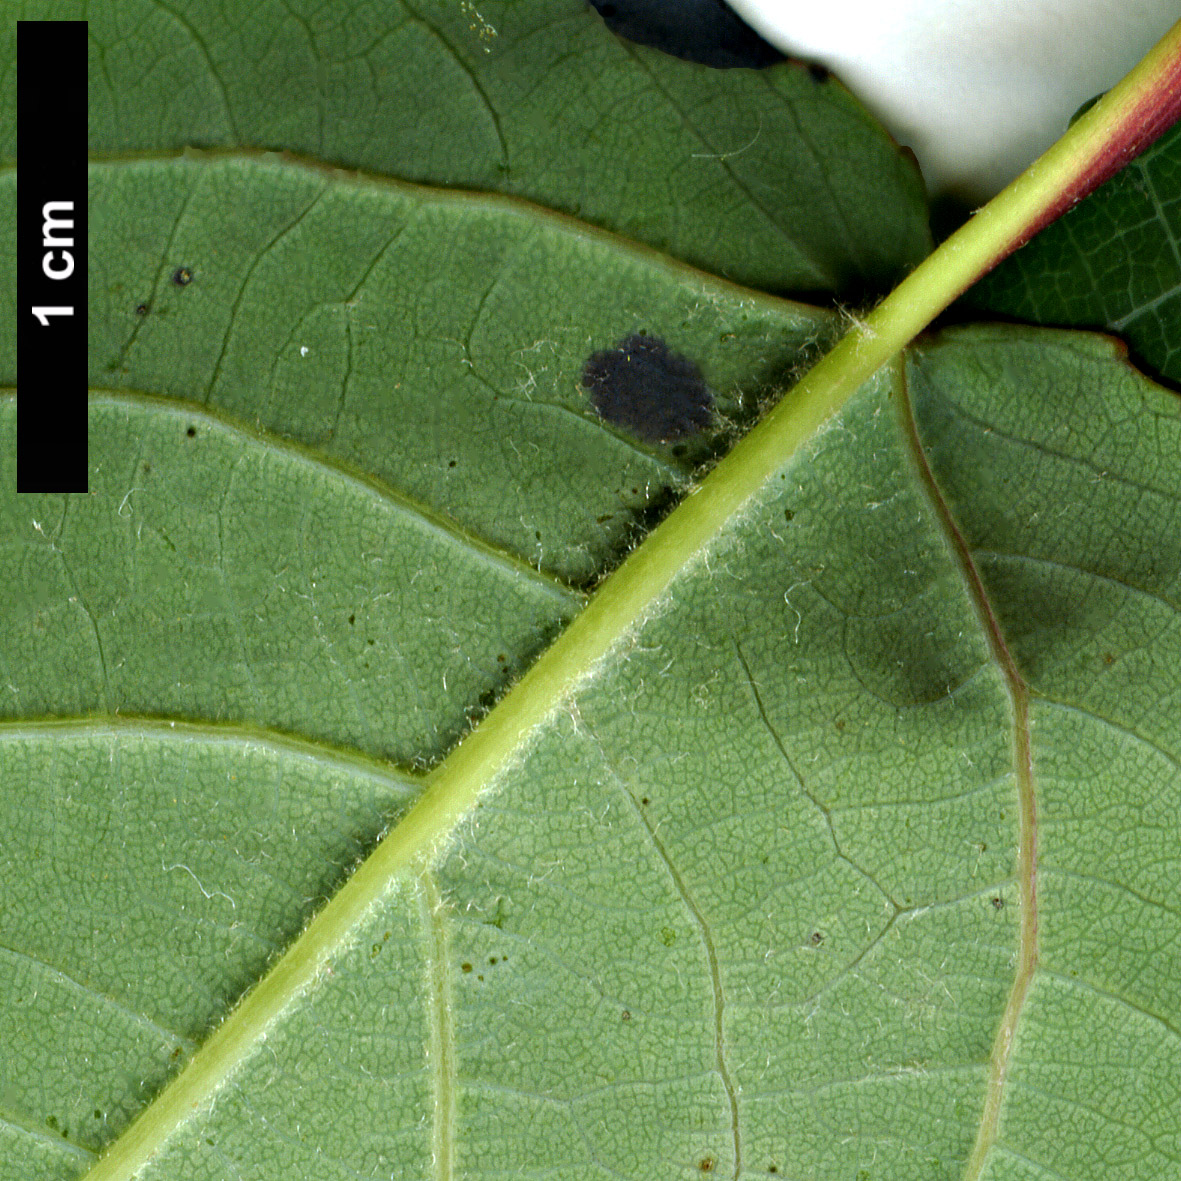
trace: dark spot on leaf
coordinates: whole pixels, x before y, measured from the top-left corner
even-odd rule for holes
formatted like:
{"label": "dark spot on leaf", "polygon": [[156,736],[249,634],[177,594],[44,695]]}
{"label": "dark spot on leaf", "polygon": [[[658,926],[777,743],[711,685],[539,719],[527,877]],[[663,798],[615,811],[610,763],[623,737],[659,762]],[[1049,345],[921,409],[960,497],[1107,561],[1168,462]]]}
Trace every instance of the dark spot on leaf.
{"label": "dark spot on leaf", "polygon": [[507,659],[505,654],[502,653],[497,655],[497,662],[502,664],[506,662]]}
{"label": "dark spot on leaf", "polygon": [[191,426],[187,429],[186,433],[189,438],[195,437],[197,433],[195,427]]}
{"label": "dark spot on leaf", "polygon": [[455,468],[457,465],[457,460],[451,459],[448,464],[449,468]]}
{"label": "dark spot on leaf", "polygon": [[647,797],[641,797],[641,805],[646,806],[650,803],[650,799]]}
{"label": "dark spot on leaf", "polygon": [[461,964],[461,971],[465,973],[470,973],[472,970],[472,964],[469,962],[465,962]]}
{"label": "dark spot on leaf", "polygon": [[714,1167],[714,1159],[711,1157],[704,1157],[698,1164],[700,1171],[707,1173],[712,1171]]}
{"label": "dark spot on leaf", "polygon": [[150,462],[145,461],[142,468],[144,474],[150,474],[151,470],[151,466]]}
{"label": "dark spot on leaf", "polygon": [[477,977],[476,977],[479,982],[483,982],[485,977],[481,974],[477,974]]}
{"label": "dark spot on leaf", "polygon": [[778,1170],[777,1166],[773,1164],[768,1166],[768,1172],[771,1174],[777,1174]]}
{"label": "dark spot on leaf", "polygon": [[593,353],[584,366],[582,381],[598,414],[606,421],[626,430],[645,442],[656,443],[685,438],[712,425],[712,396],[695,364],[684,356],[671,352],[663,340],[635,333],[620,342],[612,349]]}
{"label": "dark spot on leaf", "polygon": [[355,614],[349,614],[348,621],[350,625],[355,625]]}
{"label": "dark spot on leaf", "polygon": [[784,514],[785,520],[789,522],[794,519],[794,511],[789,509],[785,509]]}
{"label": "dark spot on leaf", "polygon": [[176,285],[181,287],[186,286],[193,280],[193,274],[192,269],[186,266],[180,266],[172,273],[172,282]]}
{"label": "dark spot on leaf", "polygon": [[630,1011],[624,1009],[621,1014],[621,1020],[626,1022],[630,1020],[631,1016]]}
{"label": "dark spot on leaf", "polygon": [[610,29],[619,37],[653,47],[665,53],[716,68],[760,68],[782,60],[782,53],[764,41],[727,6],[714,0],[670,4],[651,0],[620,2],[616,0],[590,0]]}
{"label": "dark spot on leaf", "polygon": [[372,638],[368,638],[367,642],[370,646],[375,645],[375,640]]}
{"label": "dark spot on leaf", "polygon": [[94,1109],[93,1115],[95,1119],[103,1119],[103,1112],[99,1109]]}
{"label": "dark spot on leaf", "polygon": [[997,896],[991,900],[994,908],[998,910],[1003,909],[1005,905],[1003,898]]}
{"label": "dark spot on leaf", "polygon": [[498,957],[494,956],[490,956],[488,961],[491,966],[495,966],[498,962]]}
{"label": "dark spot on leaf", "polygon": [[1111,653],[1105,653],[1103,658],[1105,664],[1110,665],[1115,662],[1115,656]]}
{"label": "dark spot on leaf", "polygon": [[145,301],[136,306],[135,313],[140,316],[146,315],[149,309],[149,306]]}
{"label": "dark spot on leaf", "polygon": [[828,69],[819,63],[810,63],[808,67],[808,73],[813,82],[817,84],[822,84],[828,81],[830,74]]}
{"label": "dark spot on leaf", "polygon": [[818,931],[814,931],[811,936],[811,941],[813,945],[818,945],[822,943],[823,939],[822,933]]}
{"label": "dark spot on leaf", "polygon": [[842,731],[846,728],[846,723],[844,719],[837,719],[835,722],[835,726],[838,731]]}

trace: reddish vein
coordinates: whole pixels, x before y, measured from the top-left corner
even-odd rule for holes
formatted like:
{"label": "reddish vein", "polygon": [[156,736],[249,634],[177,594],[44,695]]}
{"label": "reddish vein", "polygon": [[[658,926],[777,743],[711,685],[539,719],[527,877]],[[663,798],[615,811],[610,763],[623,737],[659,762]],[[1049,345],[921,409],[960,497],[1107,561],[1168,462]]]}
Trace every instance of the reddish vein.
{"label": "reddish vein", "polygon": [[972,554],[931,471],[917,431],[907,383],[904,359],[900,355],[892,362],[902,427],[914,467],[944,532],[1010,698],[1013,733],[1013,752],[1019,808],[1017,875],[1021,908],[1015,975],[990,1055],[988,1084],[976,1139],[964,1173],[964,1181],[977,1181],[999,1133],[1000,1115],[1012,1061],[1014,1037],[1038,962],[1037,871],[1037,816],[1029,715],[1029,691],[1003,635]]}

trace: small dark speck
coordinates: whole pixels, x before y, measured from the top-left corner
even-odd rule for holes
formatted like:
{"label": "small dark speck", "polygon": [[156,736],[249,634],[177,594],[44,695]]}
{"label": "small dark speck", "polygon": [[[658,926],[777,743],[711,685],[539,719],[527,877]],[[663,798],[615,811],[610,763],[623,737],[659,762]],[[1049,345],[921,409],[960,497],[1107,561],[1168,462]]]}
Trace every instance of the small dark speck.
{"label": "small dark speck", "polygon": [[196,437],[197,432],[195,427],[189,426],[186,432],[187,437],[192,438]]}
{"label": "small dark speck", "polygon": [[472,964],[469,962],[465,962],[461,964],[461,971],[465,973],[470,973],[472,970]]}
{"label": "small dark speck", "polygon": [[631,1017],[630,1011],[624,1009],[621,1014],[621,1020],[627,1022],[625,1021],[630,1021]]}
{"label": "small dark speck", "polygon": [[645,806],[649,805],[650,801],[649,797],[641,797],[641,805]]}
{"label": "small dark speck", "polygon": [[818,931],[814,931],[811,936],[811,941],[813,945],[818,945],[823,941],[823,937],[822,933]]}
{"label": "small dark speck", "polygon": [[350,625],[355,625],[355,614],[349,614],[348,621]]}
{"label": "small dark speck", "polygon": [[646,443],[657,443],[685,438],[709,426],[712,421],[712,396],[696,365],[686,357],[672,352],[661,338],[633,333],[612,348],[592,354],[585,364],[582,381],[598,414],[606,421],[627,430]]}
{"label": "small dark speck", "polygon": [[998,910],[1003,909],[1005,904],[1004,899],[998,896],[993,898],[991,901],[994,908]]}
{"label": "small dark speck", "polygon": [[137,305],[135,309],[135,313],[140,316],[146,315],[149,309],[149,305],[145,302]]}
{"label": "small dark speck", "polygon": [[713,1171],[715,1160],[711,1157],[705,1157],[699,1162],[698,1166],[701,1172],[706,1173]]}
{"label": "small dark speck", "polygon": [[785,509],[784,514],[785,520],[789,522],[793,520],[795,515],[793,510],[789,509]]}
{"label": "small dark speck", "polygon": [[808,72],[810,77],[814,83],[821,84],[828,81],[830,74],[829,69],[818,63],[811,63],[808,67]]}
{"label": "small dark speck", "polygon": [[172,282],[176,285],[182,287],[187,286],[193,280],[193,274],[192,269],[186,266],[176,268],[172,275]]}

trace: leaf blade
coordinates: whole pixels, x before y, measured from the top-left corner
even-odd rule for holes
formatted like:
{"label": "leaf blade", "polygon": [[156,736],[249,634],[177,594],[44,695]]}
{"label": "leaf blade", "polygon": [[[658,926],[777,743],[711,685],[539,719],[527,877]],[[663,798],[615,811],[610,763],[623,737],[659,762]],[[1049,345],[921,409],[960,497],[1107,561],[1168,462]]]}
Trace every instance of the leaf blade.
{"label": "leaf blade", "polygon": [[[283,148],[349,167],[433,184],[512,193],[635,238],[706,269],[776,291],[839,290],[849,296],[885,288],[931,248],[918,170],[837,83],[818,83],[800,66],[778,66],[766,71],[715,71],[617,40],[584,3],[502,4],[386,3],[356,11],[349,22],[311,6],[299,12],[263,5],[235,12],[197,0],[186,0],[165,12],[149,4],[96,8],[88,15],[93,48],[90,150],[103,156],[191,147]],[[123,32],[130,21],[141,44],[169,68],[142,69]]]}

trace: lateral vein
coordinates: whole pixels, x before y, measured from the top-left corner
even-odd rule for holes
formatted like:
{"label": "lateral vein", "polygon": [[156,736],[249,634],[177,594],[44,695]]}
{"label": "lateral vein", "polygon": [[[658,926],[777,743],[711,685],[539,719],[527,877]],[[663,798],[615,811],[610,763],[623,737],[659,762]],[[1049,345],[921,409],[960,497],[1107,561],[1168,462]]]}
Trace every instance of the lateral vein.
{"label": "lateral vein", "polygon": [[1021,906],[1015,975],[990,1054],[988,1084],[975,1142],[964,1173],[964,1181],[977,1181],[999,1137],[1001,1110],[1012,1063],[1014,1038],[1038,963],[1037,864],[1037,814],[1029,714],[1030,691],[1007,644],[970,549],[933,474],[919,438],[909,392],[904,357],[900,354],[890,363],[899,395],[897,402],[902,432],[919,482],[944,534],[997,666],[1001,672],[1010,702],[1013,734],[1013,755],[1019,807],[1017,875]]}

